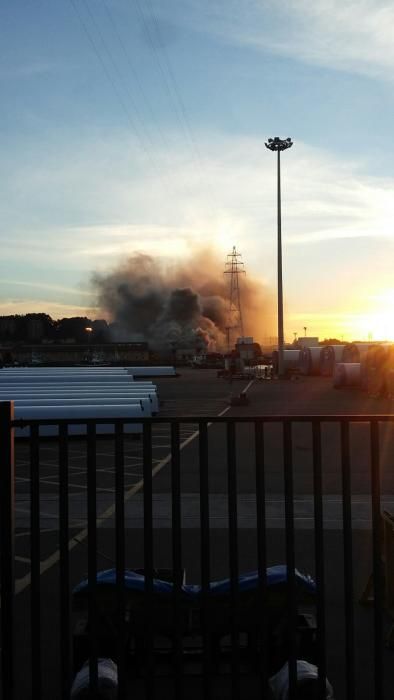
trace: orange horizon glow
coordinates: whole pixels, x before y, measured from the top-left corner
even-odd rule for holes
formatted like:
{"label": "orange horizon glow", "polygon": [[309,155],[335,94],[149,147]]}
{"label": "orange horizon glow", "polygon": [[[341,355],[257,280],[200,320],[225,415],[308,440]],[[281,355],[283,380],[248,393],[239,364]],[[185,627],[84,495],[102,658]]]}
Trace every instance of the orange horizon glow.
{"label": "orange horizon glow", "polygon": [[[350,308],[333,311],[328,309],[323,312],[290,310],[285,315],[285,336],[286,342],[292,343],[296,332],[299,339],[305,335],[304,327],[307,326],[306,336],[317,336],[320,341],[330,338],[337,338],[340,342],[371,341],[394,341],[394,287],[382,290],[376,290],[360,299],[355,299]],[[105,314],[92,307],[61,304],[42,300],[37,301],[15,300],[0,304],[0,315],[36,313],[42,312],[47,313],[54,319],[68,317],[86,315],[93,320],[99,318],[104,318]],[[254,332],[255,341],[260,342],[276,337],[275,311],[264,331]],[[265,326],[264,321],[261,326]]]}
{"label": "orange horizon glow", "polygon": [[302,313],[297,312],[288,314],[286,325],[286,339],[292,343],[296,331],[300,339],[304,334],[304,327],[307,326],[307,336],[318,336],[321,341],[327,338],[336,338],[344,342],[365,341],[394,341],[394,288],[383,290],[354,299],[350,309],[334,312],[330,311],[325,313],[314,312],[310,313],[306,312]]}

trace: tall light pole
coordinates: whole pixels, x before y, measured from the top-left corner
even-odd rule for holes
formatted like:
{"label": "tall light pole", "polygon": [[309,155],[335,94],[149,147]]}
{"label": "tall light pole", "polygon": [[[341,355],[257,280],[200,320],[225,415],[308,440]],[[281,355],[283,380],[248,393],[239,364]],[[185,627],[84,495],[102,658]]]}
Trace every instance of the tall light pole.
{"label": "tall light pole", "polygon": [[283,139],[276,137],[273,139],[269,138],[265,145],[269,150],[277,152],[277,273],[278,279],[277,283],[278,289],[278,373],[279,377],[283,377],[284,373],[284,336],[283,313],[283,291],[282,268],[282,251],[281,228],[281,189],[280,166],[280,153],[293,145],[291,138]]}

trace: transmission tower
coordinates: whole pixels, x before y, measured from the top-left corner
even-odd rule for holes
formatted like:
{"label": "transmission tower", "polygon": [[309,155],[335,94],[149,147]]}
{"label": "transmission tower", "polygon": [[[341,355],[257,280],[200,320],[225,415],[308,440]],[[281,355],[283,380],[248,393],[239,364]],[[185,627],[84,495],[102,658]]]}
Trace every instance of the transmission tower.
{"label": "transmission tower", "polygon": [[229,294],[228,301],[227,322],[226,326],[228,351],[230,352],[231,344],[231,331],[239,329],[241,338],[244,334],[240,294],[239,275],[245,274],[244,263],[239,259],[242,257],[240,253],[237,253],[235,245],[233,246],[232,253],[228,254],[224,274],[230,275]]}

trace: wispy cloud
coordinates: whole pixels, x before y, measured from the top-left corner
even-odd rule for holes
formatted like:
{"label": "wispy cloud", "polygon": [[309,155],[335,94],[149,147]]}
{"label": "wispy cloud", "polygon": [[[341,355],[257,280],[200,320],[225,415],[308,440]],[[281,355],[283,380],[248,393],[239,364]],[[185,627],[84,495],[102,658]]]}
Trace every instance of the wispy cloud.
{"label": "wispy cloud", "polygon": [[94,317],[98,311],[98,309],[72,304],[62,304],[45,299],[32,301],[31,299],[13,299],[7,298],[0,301],[0,315],[24,314],[33,312],[38,313],[44,313],[48,314],[55,319],[73,316],[83,316]]}
{"label": "wispy cloud", "polygon": [[[37,289],[53,292],[61,292],[62,294],[66,294],[75,295],[76,291],[75,287],[67,287],[60,285],[55,284],[51,284],[40,282],[12,279],[0,278],[0,284],[7,287],[14,286],[26,288]],[[86,290],[79,289],[77,293],[83,296],[91,297],[92,293]]]}
{"label": "wispy cloud", "polygon": [[383,0],[286,0],[279,3],[275,0],[250,0],[246,3],[240,3],[235,0],[213,0],[209,3],[202,3],[198,0],[188,0],[188,13],[183,2],[177,16],[180,20],[205,31],[213,32],[228,41],[299,59],[312,64],[391,79],[394,65],[394,44],[392,39],[394,26],[394,7]]}
{"label": "wispy cloud", "polygon": [[[22,244],[24,254],[35,261],[59,261],[63,267],[84,270],[97,264],[109,264],[117,258],[139,250],[171,255],[182,254],[191,242],[211,242],[225,249],[230,243],[243,240],[261,270],[262,257],[269,264],[273,254],[270,247],[275,229],[275,159],[265,148],[263,140],[245,137],[229,137],[214,133],[200,134],[201,167],[191,160],[190,154],[180,149],[169,152],[157,151],[158,162],[170,161],[172,167],[163,174],[154,173],[140,155],[134,142],[125,148],[122,133],[111,143],[84,142],[83,157],[75,159],[79,143],[57,156],[55,173],[51,160],[42,155],[28,164],[14,164],[3,179],[5,186],[1,234],[2,256],[19,258]],[[326,240],[349,239],[368,237],[393,239],[394,201],[392,196],[394,179],[367,176],[364,163],[341,160],[324,151],[297,142],[283,157],[283,210],[285,239],[290,245],[313,244]],[[113,175],[108,179],[105,161],[114,163]]]}
{"label": "wispy cloud", "polygon": [[[23,269],[28,267],[28,279],[37,285],[36,293],[31,286],[31,311],[45,297],[51,302],[75,301],[77,306],[89,305],[89,280],[93,270],[104,270],[137,251],[144,251],[163,258],[182,256],[195,243],[215,246],[224,259],[233,244],[241,248],[248,269],[269,284],[276,284],[276,159],[265,149],[263,140],[200,132],[201,168],[181,149],[168,152],[158,149],[158,163],[169,159],[172,165],[164,177],[153,172],[133,144],[120,133],[104,143],[94,138],[84,139],[82,156],[75,157],[80,144],[76,143],[57,155],[56,172],[50,156],[33,157],[29,163],[16,163],[2,176],[4,208],[0,236],[5,279],[24,280]],[[298,142],[283,157],[283,239],[285,247],[286,298],[289,313],[308,308],[310,313],[337,308],[352,308],[368,280],[370,293],[379,293],[379,283],[391,286],[391,266],[387,267],[387,247],[394,244],[394,179],[368,176],[363,162],[341,160],[324,151]],[[2,284],[3,298],[14,299],[21,296],[12,285]],[[110,179],[105,163],[114,164]],[[75,298],[68,293],[75,286]],[[42,277],[43,266],[46,270],[45,283]],[[378,260],[378,248],[384,252]],[[379,279],[373,270],[380,269]]]}
{"label": "wispy cloud", "polygon": [[65,67],[58,64],[42,61],[33,61],[30,63],[26,63],[18,65],[14,65],[11,67],[0,67],[0,79],[6,79],[31,78],[57,72],[61,68],[63,71]]}

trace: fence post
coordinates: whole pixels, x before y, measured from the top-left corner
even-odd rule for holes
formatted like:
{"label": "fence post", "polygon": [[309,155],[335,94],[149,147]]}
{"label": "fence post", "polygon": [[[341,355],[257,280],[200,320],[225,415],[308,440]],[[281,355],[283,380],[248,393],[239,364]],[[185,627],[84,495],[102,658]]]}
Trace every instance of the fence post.
{"label": "fence post", "polygon": [[1,602],[1,640],[2,692],[3,698],[12,699],[14,695],[14,585],[15,580],[14,571],[15,504],[14,483],[14,431],[11,425],[14,415],[14,402],[0,402],[0,477],[1,481],[0,496],[0,568]]}

